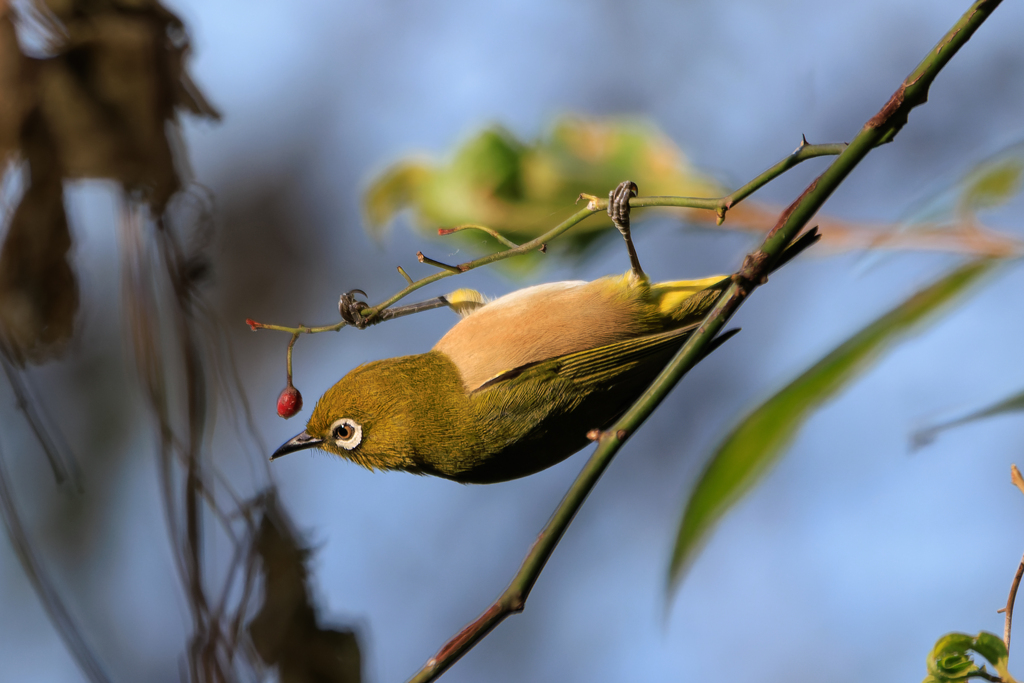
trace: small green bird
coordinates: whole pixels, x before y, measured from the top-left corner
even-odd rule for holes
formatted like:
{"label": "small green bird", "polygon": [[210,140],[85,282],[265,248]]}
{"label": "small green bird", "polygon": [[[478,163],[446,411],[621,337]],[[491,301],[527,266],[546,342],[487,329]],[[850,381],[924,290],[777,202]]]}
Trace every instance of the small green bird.
{"label": "small green bird", "polygon": [[319,448],[371,469],[398,470],[439,476],[465,483],[493,483],[525,476],[554,465],[587,445],[589,430],[606,428],[636,400],[695,328],[729,281],[727,276],[654,284],[632,272],[588,282],[558,282],[529,287],[487,303],[473,290],[460,290],[444,298],[456,309],[473,309],[427,353],[372,362],[353,369],[320,398],[304,431],[281,446],[271,459],[302,449]]}
{"label": "small green bird", "polygon": [[[443,477],[465,483],[493,483],[526,476],[562,461],[588,444],[588,431],[607,428],[641,395],[716,302],[732,278],[725,276],[652,284],[641,269],[629,233],[629,198],[637,193],[636,185],[626,180],[609,195],[609,215],[626,240],[633,269],[624,276],[608,276],[591,282],[559,282],[528,287],[487,303],[473,290],[461,290],[410,309],[448,305],[465,316],[427,353],[372,362],[353,369],[320,398],[304,431],[278,448],[271,459],[302,449],[319,448],[371,469],[400,470]],[[817,239],[813,229],[780,257],[777,267]],[[366,307],[345,295],[340,309],[348,321],[360,324],[353,312]]]}

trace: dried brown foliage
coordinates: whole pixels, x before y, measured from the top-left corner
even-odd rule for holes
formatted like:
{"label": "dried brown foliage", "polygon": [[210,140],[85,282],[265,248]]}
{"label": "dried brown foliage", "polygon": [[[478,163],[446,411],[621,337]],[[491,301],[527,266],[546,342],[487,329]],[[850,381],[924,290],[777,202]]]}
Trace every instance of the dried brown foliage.
{"label": "dried brown foliage", "polygon": [[[0,0],[0,171],[6,171],[4,187],[24,187],[7,219],[0,259],[0,358],[31,427],[61,480],[71,461],[19,367],[57,358],[74,336],[80,289],[69,256],[73,243],[64,206],[64,182],[83,178],[111,180],[120,190],[124,304],[135,364],[158,434],[159,470],[171,545],[191,612],[192,630],[187,669],[193,681],[252,680],[268,666],[277,666],[285,681],[358,681],[360,676],[359,649],[353,632],[320,628],[308,585],[306,554],[274,494],[268,471],[263,470],[263,493],[248,497],[236,494],[205,453],[213,406],[220,400],[244,405],[222,332],[204,304],[200,286],[211,266],[205,253],[211,221],[209,197],[191,187],[187,159],[179,139],[178,116],[182,111],[214,119],[219,116],[191,80],[186,69],[190,40],[181,19],[154,0],[38,0],[13,7]],[[0,508],[24,568],[85,675],[95,681],[107,680],[81,629],[71,619],[20,522],[4,470],[0,467]],[[226,538],[234,554],[229,567],[219,573],[204,556],[204,537],[212,533]],[[262,579],[264,603],[250,629],[251,598]],[[27,55],[18,44],[18,36],[31,36],[44,55]],[[259,451],[246,453],[242,454],[266,462]]]}

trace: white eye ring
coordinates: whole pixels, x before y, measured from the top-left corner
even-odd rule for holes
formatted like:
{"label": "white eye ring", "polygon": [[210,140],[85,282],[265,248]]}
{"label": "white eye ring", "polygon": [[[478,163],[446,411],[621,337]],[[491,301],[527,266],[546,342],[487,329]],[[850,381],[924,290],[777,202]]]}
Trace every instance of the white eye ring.
{"label": "white eye ring", "polygon": [[338,446],[347,450],[352,450],[360,444],[362,436],[362,427],[356,422],[349,418],[341,418],[333,423],[331,427],[331,435],[335,442]]}

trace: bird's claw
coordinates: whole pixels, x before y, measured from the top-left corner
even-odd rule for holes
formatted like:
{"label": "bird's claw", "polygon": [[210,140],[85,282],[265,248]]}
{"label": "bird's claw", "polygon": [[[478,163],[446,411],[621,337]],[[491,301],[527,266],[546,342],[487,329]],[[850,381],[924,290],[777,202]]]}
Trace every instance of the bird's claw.
{"label": "bird's claw", "polygon": [[646,277],[639,263],[637,254],[631,239],[630,228],[630,198],[638,196],[638,185],[634,182],[628,180],[622,182],[613,190],[609,192],[609,197],[607,211],[615,226],[623,236],[626,242],[631,262],[633,276],[642,279]]}
{"label": "bird's claw", "polygon": [[361,311],[369,306],[366,302],[357,300],[354,295],[357,293],[365,297],[366,293],[358,289],[354,289],[341,295],[339,301],[339,313],[342,319],[348,324],[360,329],[364,329],[371,324],[371,319],[363,316]]}
{"label": "bird's claw", "polygon": [[630,223],[630,209],[629,198],[638,196],[638,186],[633,181],[622,181],[614,190],[609,192],[609,198],[607,210],[608,214],[617,228],[624,236],[628,236]]}

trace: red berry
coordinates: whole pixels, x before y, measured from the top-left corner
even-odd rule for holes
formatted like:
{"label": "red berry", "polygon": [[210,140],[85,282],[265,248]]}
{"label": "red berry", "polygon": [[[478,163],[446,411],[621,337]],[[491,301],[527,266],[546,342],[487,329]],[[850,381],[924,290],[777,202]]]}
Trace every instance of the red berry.
{"label": "red berry", "polygon": [[277,412],[280,417],[287,419],[292,417],[300,411],[303,403],[301,394],[294,386],[288,385],[280,394],[277,401]]}

